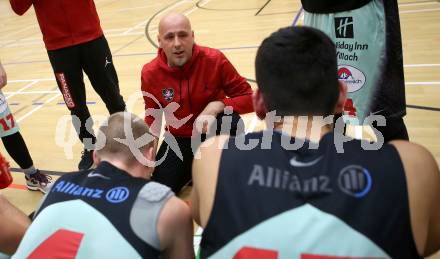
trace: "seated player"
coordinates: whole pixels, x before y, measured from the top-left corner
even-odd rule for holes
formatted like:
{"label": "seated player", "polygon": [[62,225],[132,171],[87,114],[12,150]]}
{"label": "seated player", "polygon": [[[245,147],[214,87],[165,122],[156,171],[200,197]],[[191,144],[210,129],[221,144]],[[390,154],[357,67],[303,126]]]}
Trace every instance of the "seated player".
{"label": "seated player", "polygon": [[128,112],[119,112],[110,116],[107,122],[101,126],[97,138],[97,144],[94,155],[94,160],[97,165],[96,169],[63,175],[55,183],[43,200],[32,223],[13,258],[138,258],[194,258],[192,241],[192,222],[189,207],[175,196],[169,188],[149,180],[154,168],[150,166],[155,160],[155,150],[149,130],[143,120]]}
{"label": "seated player", "polygon": [[[333,258],[418,258],[429,255],[440,249],[440,174],[433,156],[421,146],[404,141],[393,141],[375,150],[363,150],[369,142],[353,140],[342,143],[343,153],[340,145],[342,134],[332,131],[332,114],[342,112],[347,93],[347,86],[342,82],[338,82],[335,45],[323,32],[307,27],[288,27],[279,30],[264,40],[257,53],[256,60],[256,77],[259,88],[254,95],[254,108],[259,118],[265,118],[268,130],[237,137],[220,136],[214,138],[212,145],[202,145],[199,150],[200,158],[193,161],[193,189],[192,196],[193,216],[204,229],[201,242],[201,258]],[[323,117],[328,118],[330,125],[325,125]],[[280,120],[273,116],[274,111]],[[255,148],[249,148],[252,142]]]}

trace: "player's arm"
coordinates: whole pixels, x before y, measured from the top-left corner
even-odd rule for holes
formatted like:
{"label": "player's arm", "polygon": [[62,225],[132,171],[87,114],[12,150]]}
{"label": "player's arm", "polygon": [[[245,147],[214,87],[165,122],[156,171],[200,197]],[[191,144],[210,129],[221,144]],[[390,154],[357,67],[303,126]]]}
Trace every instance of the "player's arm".
{"label": "player's arm", "polygon": [[150,127],[150,132],[155,136],[154,143],[155,150],[157,151],[158,141],[161,132],[162,122],[163,110],[161,110],[158,103],[159,101],[155,97],[152,90],[152,84],[148,78],[148,72],[145,66],[142,71],[141,82],[141,92],[143,96],[144,102],[145,112],[145,116],[144,121]]}
{"label": "player's arm", "polygon": [[2,65],[0,60],[0,89],[2,89],[5,85],[6,87],[7,81],[7,76],[6,71],[5,71],[3,66]]}
{"label": "player's arm", "polygon": [[30,220],[23,212],[19,210],[10,203],[0,194],[0,252],[8,254],[13,254],[16,250],[25,232],[30,224]]}
{"label": "player's arm", "polygon": [[193,226],[189,207],[181,200],[175,197],[171,197],[164,206],[160,214],[158,222],[158,231],[161,248],[163,251],[163,258],[167,259],[170,258],[179,258],[186,259],[195,258],[193,244]]}
{"label": "player's arm", "polygon": [[[223,112],[226,106],[232,107],[233,111],[240,114],[252,112],[253,111],[252,100],[252,89],[246,79],[239,75],[237,71],[221,51],[219,54],[219,73],[221,74],[222,88],[227,97],[222,100],[211,101],[200,114],[199,117],[206,116],[211,116],[216,117],[219,113]],[[206,133],[210,126],[207,122],[204,122],[202,133]]]}
{"label": "player's arm", "polygon": [[427,244],[426,244],[424,256],[429,256],[440,250],[440,208],[439,204],[440,198],[440,172],[437,163],[430,153],[427,163],[428,163],[427,167],[429,167],[432,175],[432,180],[431,178],[432,186],[432,194],[430,198],[431,211],[430,216],[428,230]]}
{"label": "player's arm", "polygon": [[437,203],[440,199],[440,173],[435,160],[429,151],[422,146],[404,141],[393,141],[389,143],[394,145],[398,151],[404,167],[406,176],[409,199],[409,204],[411,216],[411,224],[417,248],[421,256],[429,256],[440,249],[440,208]]}
{"label": "player's arm", "polygon": [[212,210],[215,196],[215,192],[217,184],[221,154],[225,143],[229,138],[230,136],[222,135],[207,140],[201,145],[195,154],[192,167],[192,172],[193,186],[191,194],[191,202],[192,214],[194,219],[198,225],[205,227],[207,223]]}
{"label": "player's arm", "polygon": [[[203,123],[202,126],[201,132],[206,134],[211,127],[211,124],[214,122],[217,115],[225,110],[225,105],[223,101],[211,101],[198,116],[196,120],[196,123]],[[211,121],[206,120],[207,116],[212,116],[213,120]],[[199,129],[199,127],[196,128]]]}
{"label": "player's arm", "polygon": [[32,6],[33,0],[9,0],[12,8],[15,13],[21,16],[22,15]]}
{"label": "player's arm", "polygon": [[232,106],[234,111],[240,114],[248,113],[254,111],[252,103],[252,95],[253,91],[250,85],[237,71],[228,59],[221,52],[221,71],[222,77],[223,89],[228,98],[223,99],[225,106]]}

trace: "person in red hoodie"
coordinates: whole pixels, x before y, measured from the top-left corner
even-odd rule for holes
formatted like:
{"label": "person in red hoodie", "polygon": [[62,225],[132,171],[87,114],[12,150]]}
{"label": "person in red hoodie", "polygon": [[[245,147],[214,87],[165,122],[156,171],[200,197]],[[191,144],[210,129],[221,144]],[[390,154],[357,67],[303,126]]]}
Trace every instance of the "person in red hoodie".
{"label": "person in red hoodie", "polygon": [[191,179],[191,166],[198,141],[206,138],[206,134],[210,135],[223,133],[234,135],[243,131],[244,126],[240,122],[240,114],[252,112],[252,90],[249,84],[236,70],[223,53],[216,49],[200,46],[194,43],[194,35],[189,19],[182,14],[172,13],[163,17],[159,24],[159,32],[158,36],[159,48],[157,57],[143,66],[141,80],[146,112],[145,121],[151,128],[153,135],[160,136],[162,114],[165,114],[165,138],[157,153],[157,167],[151,179],[168,186],[177,194]]}
{"label": "person in red hoodie", "polygon": [[11,7],[16,14],[22,15],[33,5],[52,67],[60,90],[67,106],[71,113],[73,123],[81,141],[85,146],[78,168],[82,170],[88,169],[93,165],[92,152],[96,139],[92,128],[93,122],[86,104],[86,94],[82,71],[86,73],[94,89],[104,102],[110,114],[125,110],[125,103],[120,93],[117,74],[114,67],[110,50],[106,39],[103,34],[95,5],[93,0],[61,0],[57,1],[45,0],[10,0]]}

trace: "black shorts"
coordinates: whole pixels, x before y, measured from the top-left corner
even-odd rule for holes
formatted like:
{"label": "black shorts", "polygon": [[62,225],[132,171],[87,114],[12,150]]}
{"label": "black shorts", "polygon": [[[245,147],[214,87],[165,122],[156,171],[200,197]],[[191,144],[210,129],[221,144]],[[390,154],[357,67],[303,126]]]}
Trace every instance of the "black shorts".
{"label": "black shorts", "polygon": [[[178,194],[183,187],[191,181],[192,177],[192,164],[195,150],[197,149],[197,146],[192,147],[192,142],[195,140],[190,137],[174,137],[176,140],[183,159],[180,159],[178,155],[169,146],[167,137],[165,134],[165,139],[162,143],[157,153],[156,161],[164,160],[156,167],[152,177],[152,180],[168,186],[177,194]],[[221,123],[223,116],[232,116],[232,121],[230,131],[224,133],[234,136],[243,133],[244,125],[238,126],[239,123],[243,123],[240,117],[237,113],[233,113],[230,115],[226,115],[222,113],[217,116],[217,124],[216,135],[223,134],[221,131]],[[201,139],[204,141],[207,137],[202,135]]]}

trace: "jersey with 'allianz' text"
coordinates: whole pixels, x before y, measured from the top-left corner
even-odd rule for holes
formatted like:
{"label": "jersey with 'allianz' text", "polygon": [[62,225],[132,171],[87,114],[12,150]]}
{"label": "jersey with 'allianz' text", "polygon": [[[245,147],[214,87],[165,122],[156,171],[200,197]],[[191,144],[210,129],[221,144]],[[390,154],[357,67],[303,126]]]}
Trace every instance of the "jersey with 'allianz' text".
{"label": "jersey with 'allianz' text", "polygon": [[213,207],[201,240],[201,258],[232,258],[236,259],[249,258],[257,259],[298,258],[306,259],[371,258],[420,258],[412,235],[406,178],[401,160],[394,146],[386,144],[379,150],[362,150],[367,143],[355,140],[343,144],[344,153],[339,153],[341,144],[332,133],[325,134],[319,143],[304,141],[279,133],[258,132],[231,138],[222,153]]}

